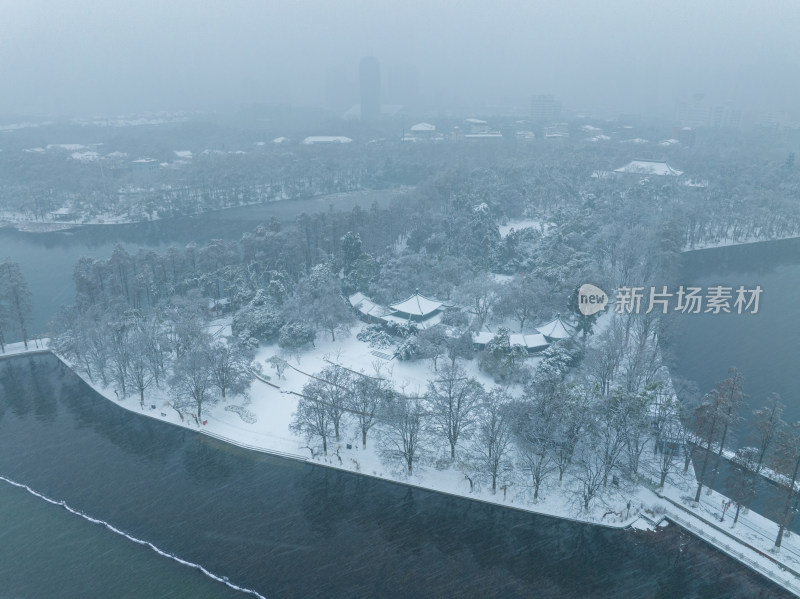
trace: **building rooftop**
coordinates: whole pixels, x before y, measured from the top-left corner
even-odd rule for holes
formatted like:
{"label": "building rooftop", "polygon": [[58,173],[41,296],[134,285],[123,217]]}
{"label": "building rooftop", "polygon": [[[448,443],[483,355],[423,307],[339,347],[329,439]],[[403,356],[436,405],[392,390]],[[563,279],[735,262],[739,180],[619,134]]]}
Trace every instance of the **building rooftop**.
{"label": "building rooftop", "polygon": [[614,172],[630,174],[639,174],[665,176],[679,176],[684,172],[676,170],[665,161],[660,161],[639,159],[631,161],[626,165],[615,170]]}
{"label": "building rooftop", "polygon": [[437,301],[426,298],[417,292],[402,302],[390,305],[390,308],[395,311],[416,316],[425,316],[431,314],[442,307],[442,303]]}

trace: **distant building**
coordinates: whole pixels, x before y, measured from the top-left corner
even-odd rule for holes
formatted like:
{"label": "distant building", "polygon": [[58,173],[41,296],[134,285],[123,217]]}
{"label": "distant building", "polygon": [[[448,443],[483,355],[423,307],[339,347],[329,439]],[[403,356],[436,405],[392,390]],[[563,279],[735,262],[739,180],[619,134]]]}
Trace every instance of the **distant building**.
{"label": "distant building", "polygon": [[432,133],[436,131],[436,126],[425,122],[421,122],[410,127],[410,131],[414,133]]}
{"label": "distant building", "polygon": [[666,161],[662,161],[639,159],[630,162],[624,166],[614,170],[614,173],[644,175],[667,176],[680,176],[684,172],[675,169],[669,165]]}
{"label": "distant building", "polygon": [[330,144],[342,144],[351,143],[353,139],[343,136],[308,136],[302,142],[302,144],[307,145]]}
{"label": "distant building", "polygon": [[376,57],[370,56],[362,59],[360,63],[360,116],[362,121],[367,122],[373,122],[378,120],[381,114],[380,79],[380,64]]}
{"label": "distant building", "polygon": [[722,105],[712,105],[707,102],[704,94],[693,94],[691,101],[679,101],[676,106],[676,120],[679,127],[702,128],[738,128],[742,127],[743,116],[742,111],[734,107],[729,103]]}
{"label": "distant building", "polygon": [[533,95],[531,102],[531,121],[538,125],[546,125],[556,122],[560,116],[560,108],[553,95],[546,94],[544,95]]}
{"label": "distant building", "polygon": [[405,133],[403,139],[404,142],[433,141],[439,141],[443,139],[443,136],[437,132],[436,126],[425,122],[421,122],[410,127]]}
{"label": "distant building", "polygon": [[479,119],[475,118],[468,118],[464,120],[465,125],[465,129],[467,134],[482,134],[490,132],[489,124],[484,120]]}

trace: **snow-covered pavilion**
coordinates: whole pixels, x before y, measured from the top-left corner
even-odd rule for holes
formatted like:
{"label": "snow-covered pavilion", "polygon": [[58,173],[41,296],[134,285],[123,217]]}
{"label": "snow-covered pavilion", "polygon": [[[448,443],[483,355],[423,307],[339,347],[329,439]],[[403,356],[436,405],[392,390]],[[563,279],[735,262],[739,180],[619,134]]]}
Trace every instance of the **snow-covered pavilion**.
{"label": "snow-covered pavilion", "polygon": [[556,318],[548,322],[535,327],[549,343],[555,340],[571,338],[574,333],[574,327],[561,319],[560,314],[557,314]]}
{"label": "snow-covered pavilion", "polygon": [[[509,343],[512,347],[515,346],[523,347],[528,354],[535,354],[547,348],[549,344],[544,335],[540,333],[535,333],[531,334],[509,334]],[[473,334],[473,344],[476,349],[481,350],[485,349],[486,345],[494,338],[495,334],[488,331],[482,331]]]}
{"label": "snow-covered pavilion", "polygon": [[412,321],[419,322],[425,321],[433,317],[441,312],[444,306],[442,302],[424,297],[417,290],[413,295],[398,303],[389,306],[395,317]]}
{"label": "snow-covered pavilion", "polygon": [[684,172],[673,168],[665,161],[639,159],[634,160],[623,166],[614,170],[615,173],[644,175],[667,176],[680,176]]}

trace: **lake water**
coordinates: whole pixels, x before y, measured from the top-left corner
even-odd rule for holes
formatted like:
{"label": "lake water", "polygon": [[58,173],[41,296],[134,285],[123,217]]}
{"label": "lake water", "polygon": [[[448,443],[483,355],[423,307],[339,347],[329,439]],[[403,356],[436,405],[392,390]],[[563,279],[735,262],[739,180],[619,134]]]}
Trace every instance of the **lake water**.
{"label": "lake water", "polygon": [[721,285],[737,288],[740,284],[749,289],[759,285],[763,288],[758,314],[722,314],[673,315],[670,349],[675,361],[673,372],[695,382],[702,393],[712,390],[717,382],[726,378],[730,367],[737,367],[743,375],[747,404],[740,413],[742,419],[730,441],[731,447],[749,442],[746,425],[752,415],[752,410],[765,404],[770,393],[779,393],[786,405],[785,420],[800,421],[800,396],[794,375],[800,371],[800,305],[797,300],[800,293],[800,238],[778,241],[688,252],[683,255],[681,284],[706,288]]}
{"label": "lake water", "polygon": [[[197,433],[126,411],[99,396],[51,356],[14,358],[0,362],[0,474],[116,527],[267,597],[588,597],[788,597],[785,592],[672,525],[655,533],[613,530],[514,511],[230,447]],[[49,503],[0,480],[0,597],[228,597],[233,592],[227,587]]]}
{"label": "lake water", "polygon": [[[234,449],[188,431],[127,413],[101,398],[49,357],[0,361],[0,474],[72,506],[269,597],[357,596],[505,596],[768,597],[786,596],[772,585],[673,526],[654,534],[615,531],[534,516]],[[222,584],[0,480],[0,596],[227,597],[233,592]],[[791,418],[800,419],[800,410],[790,375],[798,369],[800,323],[791,303],[800,285],[800,244],[791,241],[686,253],[683,285],[760,284],[764,290],[760,315],[678,317],[677,371],[709,390],[734,364],[743,371],[752,401],[759,404],[770,391],[782,392]],[[34,330],[42,330],[60,304],[72,302],[72,269],[80,256],[108,257],[118,241],[131,251],[216,238],[236,239],[273,215],[287,223],[300,211],[328,210],[331,200],[243,208],[194,218],[134,225],[89,227],[68,232],[35,235],[0,229],[0,256],[20,262],[35,298]],[[341,207],[387,201],[390,195],[360,195],[336,200]]]}
{"label": "lake water", "polygon": [[125,225],[96,225],[80,227],[70,230],[46,233],[23,233],[10,228],[0,228],[0,261],[7,258],[19,263],[33,296],[33,307],[29,329],[33,334],[44,333],[50,320],[61,305],[71,304],[74,300],[73,270],[80,257],[85,256],[101,259],[110,257],[116,244],[120,244],[130,253],[136,253],[141,247],[160,251],[171,245],[183,246],[193,241],[202,244],[212,239],[238,240],[243,233],[253,231],[259,224],[267,224],[272,216],[285,225],[293,222],[297,215],[303,212],[309,214],[330,210],[349,210],[357,206],[367,211],[374,203],[380,206],[388,205],[393,199],[402,195],[403,191],[377,190],[334,195],[307,200],[291,200],[229,209],[201,215]]}

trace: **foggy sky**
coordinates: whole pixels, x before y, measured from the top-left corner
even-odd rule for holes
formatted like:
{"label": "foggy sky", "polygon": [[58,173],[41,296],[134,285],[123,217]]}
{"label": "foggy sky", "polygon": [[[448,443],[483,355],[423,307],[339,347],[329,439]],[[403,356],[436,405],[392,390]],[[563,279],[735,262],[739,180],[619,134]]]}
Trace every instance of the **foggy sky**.
{"label": "foggy sky", "polygon": [[528,104],[531,94],[553,94],[572,109],[616,114],[623,112],[670,114],[677,101],[699,92],[715,105],[730,102],[745,110],[781,110],[797,116],[800,97],[800,6],[797,2],[696,0],[688,1],[617,0],[536,2],[404,0],[400,1],[182,0],[89,1],[0,0],[0,114],[108,115],[151,110],[225,110],[258,103],[325,106],[325,81],[337,72],[357,83],[358,60],[367,55],[378,56],[384,74],[395,68],[418,73],[418,94],[428,107]]}

